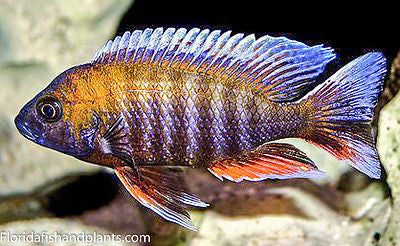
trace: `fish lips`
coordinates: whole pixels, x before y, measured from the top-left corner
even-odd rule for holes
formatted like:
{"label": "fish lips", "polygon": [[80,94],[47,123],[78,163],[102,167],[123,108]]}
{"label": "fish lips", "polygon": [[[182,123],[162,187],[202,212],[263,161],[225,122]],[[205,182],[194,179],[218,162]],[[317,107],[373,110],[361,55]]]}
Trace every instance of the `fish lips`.
{"label": "fish lips", "polygon": [[40,134],[34,130],[34,128],[27,121],[23,119],[23,118],[19,113],[14,120],[15,125],[19,132],[26,138],[32,141],[36,142],[39,140],[40,136]]}

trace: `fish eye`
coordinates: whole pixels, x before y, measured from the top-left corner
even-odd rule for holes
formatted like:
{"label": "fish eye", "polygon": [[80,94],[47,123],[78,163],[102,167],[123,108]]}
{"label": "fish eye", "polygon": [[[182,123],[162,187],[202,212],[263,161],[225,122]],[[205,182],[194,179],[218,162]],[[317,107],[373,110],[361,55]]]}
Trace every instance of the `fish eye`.
{"label": "fish eye", "polygon": [[56,99],[52,97],[46,97],[39,99],[39,100],[36,106],[37,113],[44,119],[48,122],[53,122],[57,121],[61,118],[62,114],[62,108],[60,102]]}

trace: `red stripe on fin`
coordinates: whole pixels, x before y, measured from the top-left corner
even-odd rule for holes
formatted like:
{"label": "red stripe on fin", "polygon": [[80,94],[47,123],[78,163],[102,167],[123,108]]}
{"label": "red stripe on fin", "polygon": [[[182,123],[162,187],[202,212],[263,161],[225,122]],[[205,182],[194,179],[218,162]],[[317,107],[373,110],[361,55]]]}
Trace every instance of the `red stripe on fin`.
{"label": "red stripe on fin", "polygon": [[317,166],[306,155],[306,154],[290,144],[280,143],[268,143],[253,151],[247,153],[242,156],[234,157],[227,157],[211,162],[207,169],[220,179],[225,178],[232,181],[239,182],[243,180],[256,181],[267,179],[307,178],[319,177],[323,175],[323,172],[318,170]]}
{"label": "red stripe on fin", "polygon": [[186,206],[189,205],[200,207],[207,207],[208,205],[200,200],[195,196],[188,193],[186,184],[182,176],[182,171],[170,169],[163,167],[140,167],[140,177],[134,168],[127,166],[115,168],[114,171],[124,186],[134,198],[144,206],[150,209],[165,219],[178,224],[196,232],[196,228],[192,223],[189,215],[186,210]]}

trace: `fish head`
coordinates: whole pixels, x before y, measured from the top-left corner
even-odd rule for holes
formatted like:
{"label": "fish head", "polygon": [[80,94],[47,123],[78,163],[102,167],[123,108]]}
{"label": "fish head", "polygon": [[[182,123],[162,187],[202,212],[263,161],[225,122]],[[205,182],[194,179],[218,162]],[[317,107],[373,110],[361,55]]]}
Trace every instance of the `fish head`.
{"label": "fish head", "polygon": [[96,131],[96,127],[82,128],[78,127],[66,117],[66,114],[73,112],[71,103],[67,102],[65,97],[61,96],[60,90],[64,90],[65,94],[69,92],[66,88],[71,84],[69,75],[73,70],[70,69],[61,74],[51,82],[49,86],[39,93],[27,103],[23,107],[15,118],[14,122],[19,132],[26,138],[42,146],[79,158],[85,156],[90,155],[94,147],[94,140]]}

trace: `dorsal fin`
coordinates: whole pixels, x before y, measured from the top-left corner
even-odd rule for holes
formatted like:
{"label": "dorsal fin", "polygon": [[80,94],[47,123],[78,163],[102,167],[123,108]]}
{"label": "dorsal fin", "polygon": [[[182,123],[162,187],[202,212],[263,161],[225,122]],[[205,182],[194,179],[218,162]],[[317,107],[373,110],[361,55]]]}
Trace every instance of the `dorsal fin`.
{"label": "dorsal fin", "polygon": [[202,30],[195,28],[188,31],[184,28],[177,29],[168,27],[164,32],[162,28],[152,29],[148,28],[144,30],[137,30],[131,33],[126,31],[122,37],[118,36],[113,40],[108,41],[95,55],[93,63],[139,63],[199,73],[221,79],[229,79],[261,92],[272,101],[290,101],[298,98],[324,69],[327,63],[335,58],[331,48],[325,48],[321,45],[310,47],[300,42],[281,37],[264,36],[258,39],[253,35],[244,36],[243,34],[237,34],[232,36],[230,31],[221,34],[218,30],[210,32],[208,29]]}

